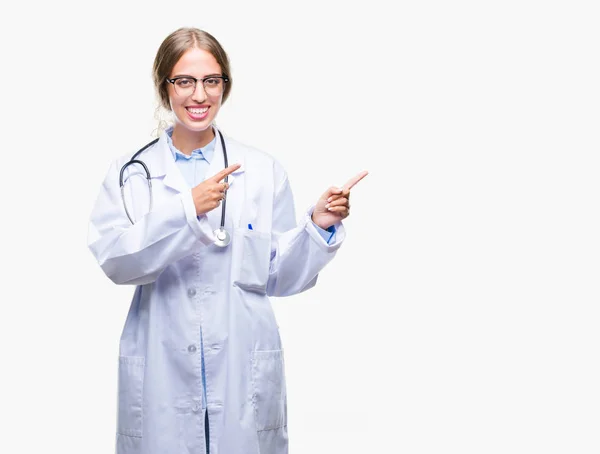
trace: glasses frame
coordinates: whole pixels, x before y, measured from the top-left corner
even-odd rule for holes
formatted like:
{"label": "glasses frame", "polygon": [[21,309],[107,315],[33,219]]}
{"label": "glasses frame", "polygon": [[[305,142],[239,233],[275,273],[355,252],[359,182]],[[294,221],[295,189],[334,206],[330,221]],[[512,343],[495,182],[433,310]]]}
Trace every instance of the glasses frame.
{"label": "glasses frame", "polygon": [[194,93],[198,85],[198,81],[202,81],[202,86],[204,91],[208,94],[206,90],[205,81],[209,79],[216,79],[214,78],[222,79],[225,85],[229,80],[228,76],[224,75],[210,75],[203,78],[199,79],[189,76],[177,76],[173,78],[166,78],[166,81],[172,84],[175,91],[177,93],[175,86],[175,82],[180,79],[188,79],[193,80],[195,85],[194,90],[190,93]]}

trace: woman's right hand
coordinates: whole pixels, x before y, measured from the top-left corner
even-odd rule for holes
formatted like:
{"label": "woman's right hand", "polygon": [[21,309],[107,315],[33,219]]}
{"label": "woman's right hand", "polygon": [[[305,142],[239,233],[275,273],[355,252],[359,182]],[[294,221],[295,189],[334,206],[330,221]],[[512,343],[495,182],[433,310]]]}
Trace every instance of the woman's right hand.
{"label": "woman's right hand", "polygon": [[225,177],[234,172],[242,166],[239,164],[233,164],[211,177],[206,179],[192,189],[192,195],[196,210],[197,215],[199,216],[208,212],[218,207],[224,198],[229,185],[223,181]]}

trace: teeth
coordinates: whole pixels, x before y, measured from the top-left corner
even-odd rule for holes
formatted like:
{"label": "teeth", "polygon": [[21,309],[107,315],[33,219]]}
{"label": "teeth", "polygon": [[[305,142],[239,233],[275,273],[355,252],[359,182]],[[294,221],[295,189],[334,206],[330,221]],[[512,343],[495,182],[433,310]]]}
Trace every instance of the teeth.
{"label": "teeth", "polygon": [[196,114],[201,114],[205,113],[208,109],[208,107],[204,108],[200,108],[202,109],[194,108],[190,108],[186,109],[191,113]]}

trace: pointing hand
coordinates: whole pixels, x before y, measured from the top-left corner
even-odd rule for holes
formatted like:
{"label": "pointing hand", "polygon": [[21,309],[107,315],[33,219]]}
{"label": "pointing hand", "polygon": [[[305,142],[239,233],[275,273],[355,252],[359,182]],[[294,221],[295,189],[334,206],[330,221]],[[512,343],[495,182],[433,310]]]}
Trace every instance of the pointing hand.
{"label": "pointing hand", "polygon": [[349,202],[350,196],[350,190],[361,180],[368,174],[368,171],[363,171],[358,174],[349,180],[340,188],[332,186],[319,198],[312,215],[313,222],[321,228],[326,229],[349,216],[349,212],[350,206]]}
{"label": "pointing hand", "polygon": [[196,209],[196,213],[198,216],[210,211],[218,207],[221,201],[225,198],[227,189],[229,188],[229,184],[222,181],[227,176],[234,172],[242,166],[239,164],[233,164],[199,184],[192,189],[192,196]]}

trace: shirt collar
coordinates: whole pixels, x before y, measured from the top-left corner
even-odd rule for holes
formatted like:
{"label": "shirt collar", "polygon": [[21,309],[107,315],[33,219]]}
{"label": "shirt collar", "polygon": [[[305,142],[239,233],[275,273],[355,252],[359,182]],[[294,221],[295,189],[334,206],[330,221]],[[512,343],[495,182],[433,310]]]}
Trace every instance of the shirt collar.
{"label": "shirt collar", "polygon": [[193,150],[190,156],[183,153],[175,147],[172,140],[173,126],[171,126],[165,130],[167,142],[172,154],[175,161],[179,160],[202,159],[206,160],[210,164],[213,158],[216,141],[216,134],[212,141],[210,142],[204,147]]}

